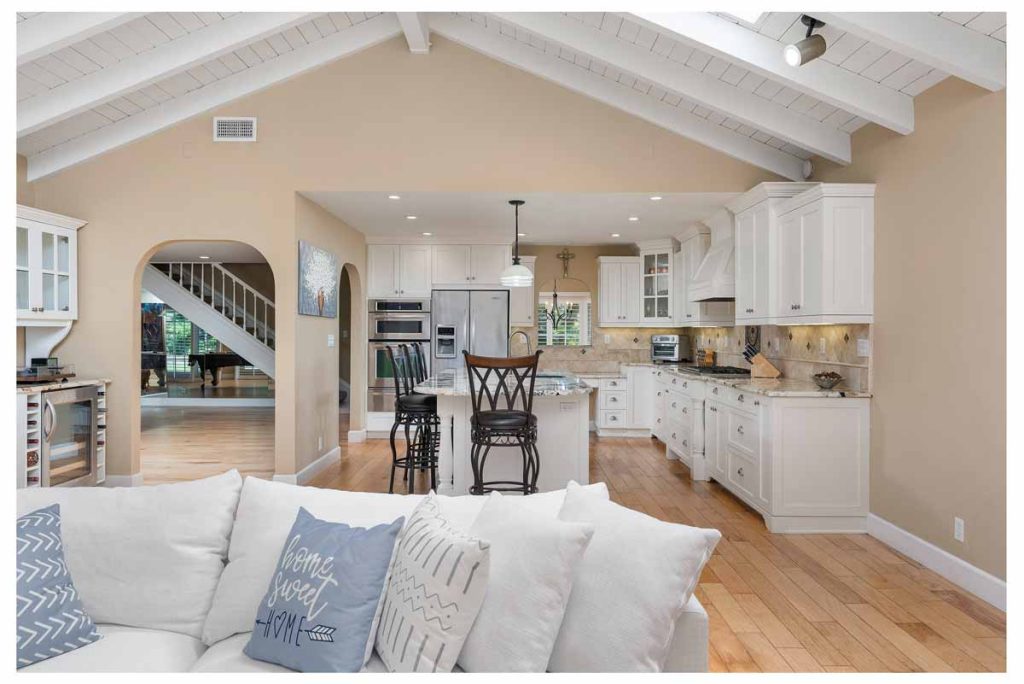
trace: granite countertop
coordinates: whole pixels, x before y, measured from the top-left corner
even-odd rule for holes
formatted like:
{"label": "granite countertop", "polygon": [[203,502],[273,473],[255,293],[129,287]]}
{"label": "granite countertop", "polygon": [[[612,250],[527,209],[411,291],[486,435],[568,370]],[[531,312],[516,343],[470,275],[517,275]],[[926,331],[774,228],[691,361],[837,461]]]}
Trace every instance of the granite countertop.
{"label": "granite countertop", "polygon": [[[555,396],[586,395],[593,391],[592,387],[572,373],[560,373],[558,377],[542,377],[541,373],[545,375],[553,371],[544,371],[538,374],[534,386],[534,396]],[[463,369],[458,370],[447,370],[431,377],[416,386],[415,390],[420,393],[441,396],[470,396],[467,372]],[[497,386],[496,381],[493,386]]]}
{"label": "granite countertop", "polygon": [[842,384],[830,390],[822,390],[810,379],[792,378],[782,377],[777,379],[759,378],[751,378],[747,376],[708,376],[685,370],[680,367],[667,369],[670,374],[691,380],[696,379],[712,384],[734,388],[740,391],[776,397],[811,398],[869,398],[873,395],[869,392],[845,388]]}
{"label": "granite countertop", "polygon": [[103,384],[108,384],[112,381],[108,378],[90,379],[80,379],[76,378],[65,381],[58,381],[46,383],[27,385],[17,385],[16,392],[20,394],[29,394],[41,392],[89,386]]}
{"label": "granite countertop", "polygon": [[[586,379],[589,378],[599,379],[616,378],[623,378],[625,373],[610,371],[596,371],[594,372],[580,372],[574,373],[566,372],[565,375],[574,375],[580,378]],[[562,372],[560,371],[547,371],[550,372]]]}

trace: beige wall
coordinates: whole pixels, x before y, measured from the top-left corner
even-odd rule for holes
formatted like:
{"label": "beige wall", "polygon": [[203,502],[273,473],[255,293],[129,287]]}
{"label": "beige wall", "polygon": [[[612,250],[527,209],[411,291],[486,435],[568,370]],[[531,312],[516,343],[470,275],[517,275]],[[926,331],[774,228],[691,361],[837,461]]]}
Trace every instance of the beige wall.
{"label": "beige wall", "polygon": [[[875,230],[875,284],[871,466],[871,512],[999,577],[1006,578],[1006,166],[1006,92],[989,93],[952,77],[915,99],[916,131],[905,137],[871,125],[854,134],[852,165],[843,169],[816,159],[814,180],[877,182]],[[954,515],[966,520],[966,543],[952,539]]]}
{"label": "beige wall", "polygon": [[[339,352],[337,346],[328,349],[328,335],[334,335],[336,346],[340,331],[339,319],[300,315],[297,319],[295,371],[298,406],[296,416],[296,438],[297,471],[338,446],[339,430],[338,392]],[[364,236],[301,195],[296,195],[295,224],[298,238],[339,256],[339,269],[348,265],[353,297],[353,328],[356,340],[366,337],[366,302],[362,281],[366,268],[366,245]],[[364,389],[351,397],[351,430],[363,429],[366,394]],[[353,363],[353,386],[366,388],[365,363]],[[317,436],[323,437],[323,446],[318,448]]]}
{"label": "beige wall", "polygon": [[275,299],[275,287],[273,271],[268,264],[256,263],[222,263],[221,266],[245,282],[259,293],[272,301]]}
{"label": "beige wall", "polygon": [[[295,193],[312,190],[589,192],[738,192],[776,176],[436,37],[429,57],[410,54],[403,38],[398,38],[208,113],[32,184],[35,206],[89,220],[80,234],[80,319],[57,353],[86,375],[111,377],[108,473],[125,474],[139,472],[139,406],[133,361],[139,354],[138,291],[141,265],[161,242],[179,239],[241,240],[265,254],[275,275],[278,320],[275,442],[278,472],[289,473],[317,456],[304,429],[329,430],[298,379],[325,367],[338,350],[326,348],[324,322],[297,317],[297,236],[327,221],[314,220],[298,229],[295,222],[314,213]],[[210,115],[258,115],[260,140],[245,144],[212,143],[209,132]],[[353,240],[334,250],[340,262],[361,263],[366,251]]]}

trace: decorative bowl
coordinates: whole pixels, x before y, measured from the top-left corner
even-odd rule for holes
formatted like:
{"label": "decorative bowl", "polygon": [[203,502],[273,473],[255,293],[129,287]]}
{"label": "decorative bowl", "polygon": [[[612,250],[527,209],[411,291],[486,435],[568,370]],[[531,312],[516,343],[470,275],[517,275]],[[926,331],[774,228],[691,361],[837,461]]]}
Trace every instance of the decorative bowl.
{"label": "decorative bowl", "polygon": [[844,379],[840,374],[828,375],[816,374],[811,377],[819,387],[824,390],[831,390]]}

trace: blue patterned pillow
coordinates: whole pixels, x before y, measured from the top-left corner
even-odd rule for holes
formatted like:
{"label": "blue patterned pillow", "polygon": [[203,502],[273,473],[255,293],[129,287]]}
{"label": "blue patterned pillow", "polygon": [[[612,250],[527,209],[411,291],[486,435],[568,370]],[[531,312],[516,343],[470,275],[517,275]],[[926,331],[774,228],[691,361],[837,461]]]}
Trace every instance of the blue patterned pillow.
{"label": "blue patterned pillow", "polygon": [[259,607],[252,635],[244,650],[247,656],[304,672],[359,672],[371,655],[382,600],[397,537],[403,526],[404,518],[368,529],[320,520],[301,507],[287,538],[268,590]]}
{"label": "blue patterned pillow", "polygon": [[71,651],[100,639],[91,618],[84,611],[65,563],[60,528],[60,506],[55,504],[17,518],[17,667],[20,668]]}

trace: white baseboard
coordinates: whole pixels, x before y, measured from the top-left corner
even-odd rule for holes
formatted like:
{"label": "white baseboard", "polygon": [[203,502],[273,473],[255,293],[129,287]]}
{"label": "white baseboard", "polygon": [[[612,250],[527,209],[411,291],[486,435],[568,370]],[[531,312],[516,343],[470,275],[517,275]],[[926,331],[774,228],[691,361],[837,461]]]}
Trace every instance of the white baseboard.
{"label": "white baseboard", "polygon": [[1006,611],[1006,581],[998,578],[972,565],[948,552],[873,514],[867,516],[867,530],[869,534],[937,573],[951,582],[984,600],[1000,610]]}
{"label": "white baseboard", "polygon": [[348,443],[358,443],[365,442],[367,437],[367,432],[364,428],[363,430],[352,430],[348,431]]}
{"label": "white baseboard", "polygon": [[320,472],[333,463],[339,460],[341,452],[340,446],[336,446],[305,467],[296,474],[276,474],[272,477],[274,481],[292,484],[303,485],[309,482]]}
{"label": "white baseboard", "polygon": [[108,487],[135,487],[143,485],[143,476],[141,472],[130,475],[106,475],[105,479],[101,486]]}

